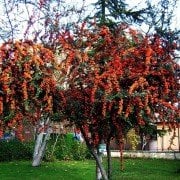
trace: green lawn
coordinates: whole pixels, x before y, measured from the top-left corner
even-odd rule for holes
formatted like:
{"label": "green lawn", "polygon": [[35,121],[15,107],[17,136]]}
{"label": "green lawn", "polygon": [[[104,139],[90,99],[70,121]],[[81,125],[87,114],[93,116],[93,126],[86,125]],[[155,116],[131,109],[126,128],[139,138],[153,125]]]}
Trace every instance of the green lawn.
{"label": "green lawn", "polygon": [[[62,180],[95,180],[95,164],[93,160],[89,160],[87,161],[62,161],[50,163],[43,162],[40,167],[31,167],[31,163],[27,161],[25,162],[18,161],[16,162],[6,162],[0,163],[0,179],[3,180]],[[148,159],[125,159],[125,170],[120,172],[119,167],[119,159],[114,159],[112,165],[113,163],[113,180],[127,179],[128,180],[139,180],[143,179],[156,180],[180,180],[180,161],[176,160]]]}

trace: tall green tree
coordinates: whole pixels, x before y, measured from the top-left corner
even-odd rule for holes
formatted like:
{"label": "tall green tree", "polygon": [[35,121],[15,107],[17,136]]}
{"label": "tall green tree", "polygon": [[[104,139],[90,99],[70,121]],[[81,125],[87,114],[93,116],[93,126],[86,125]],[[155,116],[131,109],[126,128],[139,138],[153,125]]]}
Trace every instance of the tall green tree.
{"label": "tall green tree", "polygon": [[[164,39],[165,44],[163,44],[167,47],[170,47],[175,45],[175,43],[178,44],[180,32],[180,27],[176,27],[175,24],[175,16],[174,11],[175,13],[177,8],[178,2],[178,0],[160,0],[153,4],[150,0],[147,0],[148,13],[146,15],[144,22],[147,26],[148,28],[147,32],[152,32],[156,33],[156,35]],[[170,50],[168,49],[167,49],[168,51]],[[177,54],[174,55],[177,56]]]}
{"label": "tall green tree", "polygon": [[133,22],[138,23],[143,22],[143,17],[146,12],[146,8],[142,7],[141,9],[136,9],[136,5],[134,8],[130,8],[126,0],[98,0],[95,4],[94,2],[95,11],[96,11],[94,15],[99,23],[109,25],[109,26],[114,25],[120,22],[132,23]]}
{"label": "tall green tree", "polygon": [[[139,27],[143,24],[144,27],[146,27],[146,32],[157,32],[160,36],[164,35],[171,30],[171,31],[176,29],[172,27],[172,25],[174,20],[173,18],[175,15],[175,11],[178,7],[177,8],[178,2],[178,0],[161,0],[153,1],[147,0],[141,1],[140,0],[138,4],[135,4],[139,1],[133,2],[126,0],[97,0],[94,4],[95,12],[91,17],[95,17],[97,21],[100,25],[104,25],[113,26],[121,22],[125,23],[132,24],[135,26],[139,25]],[[174,34],[177,34],[177,30],[176,33]]]}

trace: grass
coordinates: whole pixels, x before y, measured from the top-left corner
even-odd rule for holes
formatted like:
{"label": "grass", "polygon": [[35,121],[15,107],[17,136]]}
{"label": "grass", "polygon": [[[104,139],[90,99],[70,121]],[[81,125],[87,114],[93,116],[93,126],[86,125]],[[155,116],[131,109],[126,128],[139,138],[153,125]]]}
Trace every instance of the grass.
{"label": "grass", "polygon": [[[86,161],[67,161],[49,162],[51,163],[43,162],[40,167],[31,167],[31,163],[27,161],[5,162],[0,163],[0,179],[3,180],[60,180],[95,180],[95,162],[92,160],[88,160]],[[120,172],[119,167],[119,159],[114,159],[112,164],[113,166],[113,175],[112,179],[115,180],[125,179],[126,180],[139,180],[143,179],[152,180],[180,180],[180,161],[176,160],[152,159],[125,159],[125,170]]]}
{"label": "grass", "polygon": [[180,180],[180,161],[176,160],[155,159],[154,159],[126,159],[125,162],[125,170],[121,172],[119,172],[118,164],[116,160],[115,164],[116,163],[113,168],[114,169],[113,178],[115,180],[123,179],[130,180]]}

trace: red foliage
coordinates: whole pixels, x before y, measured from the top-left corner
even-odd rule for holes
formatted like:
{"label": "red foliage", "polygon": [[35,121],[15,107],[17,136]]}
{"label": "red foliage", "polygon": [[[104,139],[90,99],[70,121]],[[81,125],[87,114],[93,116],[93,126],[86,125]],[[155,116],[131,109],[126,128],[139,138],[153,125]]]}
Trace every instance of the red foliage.
{"label": "red foliage", "polygon": [[23,133],[23,122],[27,120],[34,123],[40,118],[36,116],[39,112],[43,113],[48,112],[52,112],[53,104],[52,94],[55,90],[56,84],[53,74],[55,67],[55,58],[53,52],[39,44],[34,44],[30,41],[18,41],[5,43],[0,47],[0,121],[1,119],[0,128],[0,135],[2,136],[4,130],[7,126],[12,129],[16,131],[16,134],[19,139],[23,140],[22,131]]}
{"label": "red foliage", "polygon": [[67,83],[69,88],[63,91],[63,102],[65,102],[63,111],[67,111],[67,118],[81,128],[85,135],[94,146],[97,146],[102,139],[106,140],[108,136],[122,135],[118,138],[122,139],[128,128],[136,127],[141,127],[157,121],[155,113],[160,114],[159,121],[167,121],[176,122],[178,110],[173,104],[178,102],[177,95],[179,87],[177,78],[175,75],[178,65],[173,59],[173,55],[174,47],[166,47],[162,39],[156,36],[147,37],[141,36],[135,31],[124,26],[120,26],[112,32],[105,26],[92,31],[81,27],[78,31],[79,35],[72,43],[72,36],[70,41],[68,37],[60,39],[63,49],[67,56],[66,60],[63,61],[61,66],[63,72],[67,77]]}
{"label": "red foliage", "polygon": [[54,77],[54,71],[56,68],[56,60],[52,51],[38,44],[34,44],[29,41],[24,42],[18,41],[14,43],[11,42],[3,44],[0,48],[0,136],[2,136],[3,131],[6,126],[15,127],[19,138],[24,139],[21,135],[24,118],[33,122],[40,117],[41,113],[51,113],[54,108],[66,116],[66,118],[80,128],[86,140],[96,148],[102,139],[106,141],[109,138],[116,136],[121,143],[127,130],[133,127],[140,127],[154,123],[157,121],[155,114],[159,114],[158,120],[164,122],[175,122],[178,115],[178,110],[173,104],[178,102],[177,95],[179,88],[178,80],[175,73],[179,66],[173,59],[173,52],[176,46],[170,47],[166,47],[163,39],[156,36],[146,37],[140,34],[124,25],[117,28],[112,32],[106,27],[96,27],[92,30],[85,29],[85,24],[83,24],[74,36],[67,32],[61,35],[55,42],[61,44],[62,51],[65,55],[65,59],[61,61],[59,74],[64,76],[64,85],[66,88],[58,90],[56,87],[56,80]]}

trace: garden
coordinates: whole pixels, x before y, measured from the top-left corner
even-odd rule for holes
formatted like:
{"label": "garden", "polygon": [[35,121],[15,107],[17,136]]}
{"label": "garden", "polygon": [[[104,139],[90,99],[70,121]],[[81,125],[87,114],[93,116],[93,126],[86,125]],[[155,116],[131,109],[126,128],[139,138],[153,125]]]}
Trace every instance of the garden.
{"label": "garden", "polygon": [[[57,144],[55,149],[53,155],[52,154],[54,142],[53,139],[49,142],[46,150],[46,154],[41,165],[37,168],[32,167],[30,162],[31,162],[33,152],[34,144],[33,142],[29,142],[23,143],[17,140],[14,140],[10,142],[0,142],[0,161],[0,176],[2,180],[10,179],[13,180],[20,179],[18,180],[25,179],[30,180],[34,179],[43,180],[50,179],[54,180],[58,179],[69,180],[92,180],[96,178],[96,172],[95,174],[96,164],[93,159],[86,146],[72,139],[72,135],[67,137],[61,137]],[[111,180],[127,179],[134,180],[145,179],[150,180],[155,179],[178,180],[180,175],[180,161],[176,159],[176,160],[159,159],[147,158],[125,158],[123,164],[124,168],[122,171],[120,168],[120,158],[112,158],[112,168],[113,170]],[[107,158],[103,155],[103,163],[105,168],[107,168]]]}
{"label": "garden", "polygon": [[[133,139],[133,149],[138,143],[143,151],[148,136],[149,140],[155,140],[167,132],[171,132],[169,151],[171,151],[175,139],[178,144],[179,130],[179,65],[178,61],[179,39],[179,32],[176,28],[172,30],[173,13],[177,2],[173,1],[159,0],[157,4],[146,1],[144,8],[137,10],[137,6],[132,9],[123,1],[113,1],[99,0],[93,5],[97,12],[92,15],[84,16],[89,10],[86,5],[86,1],[82,0],[82,7],[74,6],[63,1],[56,0],[24,1],[15,0],[11,1],[4,0],[1,4],[4,14],[0,20],[2,25],[0,29],[0,137],[0,174],[3,179],[23,178],[42,179],[52,178],[57,179],[95,179],[100,180],[121,179],[151,179],[178,178],[179,172],[179,160],[137,159],[123,158],[126,137]],[[116,141],[117,149],[120,154],[120,159],[111,157],[111,142]],[[64,123],[56,133],[53,124]],[[141,24],[149,28],[146,32],[142,31]],[[63,129],[73,128],[73,130],[62,134]],[[161,125],[161,129],[157,129],[158,123]],[[140,137],[138,141],[136,135]]]}

